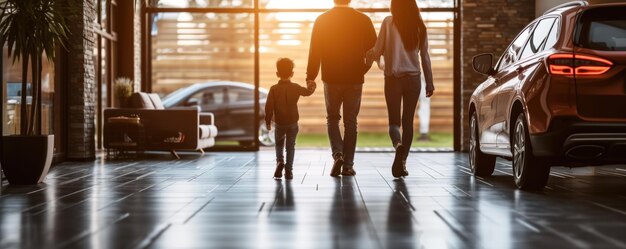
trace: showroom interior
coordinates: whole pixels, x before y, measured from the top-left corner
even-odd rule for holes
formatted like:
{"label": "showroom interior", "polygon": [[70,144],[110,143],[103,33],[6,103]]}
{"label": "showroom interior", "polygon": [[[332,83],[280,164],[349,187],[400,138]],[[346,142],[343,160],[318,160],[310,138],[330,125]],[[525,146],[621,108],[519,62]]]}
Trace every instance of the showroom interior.
{"label": "showroom interior", "polygon": [[[416,112],[414,126],[416,137],[405,164],[411,174],[401,179],[390,174],[395,151],[388,135],[388,116],[385,101],[385,71],[374,65],[365,76],[354,166],[357,176],[329,177],[333,162],[327,132],[324,84],[318,76],[316,92],[299,100],[300,118],[293,180],[271,178],[276,164],[274,130],[266,128],[264,118],[268,91],[276,82],[276,60],[287,56],[295,62],[293,81],[305,86],[309,52],[315,19],[335,6],[332,0],[55,0],[55,4],[71,10],[63,15],[67,28],[65,41],[52,46],[56,57],[46,55],[33,65],[21,63],[27,56],[15,59],[17,48],[3,41],[0,131],[3,160],[22,162],[42,150],[23,146],[22,152],[9,154],[5,137],[23,134],[24,122],[49,141],[48,167],[28,185],[9,179],[13,173],[3,173],[0,185],[0,248],[475,248],[626,248],[626,164],[612,163],[590,168],[586,161],[570,165],[552,165],[545,188],[531,191],[512,179],[517,174],[511,162],[516,155],[497,155],[489,175],[476,174],[473,164],[472,102],[475,90],[493,74],[478,74],[473,57],[490,52],[495,63],[526,26],[568,0],[416,0],[427,30],[435,93],[431,99],[420,99],[418,109],[427,101],[428,117]],[[349,6],[370,18],[378,35],[392,0],[352,0]],[[616,0],[593,0],[564,7],[571,8],[624,3]],[[134,105],[148,103],[154,110],[136,110]],[[613,141],[625,138],[614,132]],[[39,84],[32,80],[39,71]],[[18,171],[29,171],[21,164]]]}

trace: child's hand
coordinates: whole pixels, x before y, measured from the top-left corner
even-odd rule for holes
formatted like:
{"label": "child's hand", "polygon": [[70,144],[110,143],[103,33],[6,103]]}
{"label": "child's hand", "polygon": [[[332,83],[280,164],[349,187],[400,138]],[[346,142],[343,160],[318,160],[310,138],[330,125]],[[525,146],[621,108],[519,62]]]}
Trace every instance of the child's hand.
{"label": "child's hand", "polygon": [[271,129],[271,123],[266,123],[266,127],[269,132]]}

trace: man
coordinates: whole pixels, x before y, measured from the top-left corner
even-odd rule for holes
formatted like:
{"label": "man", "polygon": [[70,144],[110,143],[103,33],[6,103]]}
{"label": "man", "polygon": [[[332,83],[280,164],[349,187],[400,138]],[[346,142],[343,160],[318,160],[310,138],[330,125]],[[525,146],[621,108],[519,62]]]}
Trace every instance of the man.
{"label": "man", "polygon": [[[353,177],[356,173],[353,168],[354,164],[354,156],[357,138],[357,118],[360,108],[364,75],[372,65],[366,61],[366,52],[374,46],[376,41],[376,34],[373,24],[369,17],[349,7],[350,0],[334,0],[335,7],[319,16],[315,22],[312,35],[307,72],[307,82],[315,81],[321,67],[327,114],[328,133],[334,160],[330,175],[334,177],[340,174]],[[341,118],[340,109],[343,105],[345,135],[342,137],[339,127],[339,122]]]}

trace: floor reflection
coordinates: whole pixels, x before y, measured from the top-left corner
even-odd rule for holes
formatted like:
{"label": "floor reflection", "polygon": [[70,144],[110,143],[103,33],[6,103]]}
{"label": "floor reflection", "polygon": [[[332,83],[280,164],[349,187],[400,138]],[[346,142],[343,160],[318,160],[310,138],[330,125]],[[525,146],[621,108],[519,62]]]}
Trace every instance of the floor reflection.
{"label": "floor reflection", "polygon": [[358,196],[359,190],[356,182],[355,177],[341,177],[332,179],[335,185],[332,205],[330,213],[331,236],[333,236],[333,248],[367,248],[371,247],[369,235],[365,224],[368,220],[367,214],[362,201]]}
{"label": "floor reflection", "polygon": [[387,220],[387,235],[386,244],[387,248],[414,248],[417,243],[413,229],[413,217],[412,215],[413,207],[410,200],[410,195],[405,183],[404,179],[395,179],[393,182],[395,190],[390,199]]}
{"label": "floor reflection", "polygon": [[9,186],[5,180],[0,187],[0,248],[299,248],[444,248],[626,248],[626,166],[622,165],[580,169],[554,168],[546,189],[539,194],[516,190],[512,180],[510,162],[499,159],[494,176],[481,178],[471,176],[467,167],[467,155],[458,153],[413,153],[407,161],[411,175],[402,180],[390,177],[389,164],[393,159],[393,153],[359,153],[356,158],[358,176],[332,178],[328,176],[328,168],[332,163],[326,151],[299,151],[295,179],[291,181],[271,179],[275,163],[272,151],[253,153],[209,153],[201,157],[195,154],[184,155],[182,160],[173,160],[168,156],[148,158],[142,161],[124,161],[68,162],[53,168],[45,184],[34,186]]}
{"label": "floor reflection", "polygon": [[295,210],[295,205],[293,191],[292,186],[292,181],[284,181],[284,186],[282,180],[275,180],[276,184],[275,195],[275,203],[274,207],[276,211],[291,211]]}

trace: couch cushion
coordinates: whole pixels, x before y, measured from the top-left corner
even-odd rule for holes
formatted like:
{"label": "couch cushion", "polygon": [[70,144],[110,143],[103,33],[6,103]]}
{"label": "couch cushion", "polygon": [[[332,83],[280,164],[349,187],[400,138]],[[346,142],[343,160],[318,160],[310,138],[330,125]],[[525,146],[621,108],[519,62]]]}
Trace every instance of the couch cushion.
{"label": "couch cushion", "polygon": [[217,135],[217,128],[213,125],[199,125],[199,139],[213,138],[214,137]]}
{"label": "couch cushion", "polygon": [[135,93],[133,93],[130,98],[131,108],[151,109],[155,109],[155,107],[152,102],[152,101],[147,93],[139,92]]}
{"label": "couch cushion", "polygon": [[160,110],[165,109],[160,98],[158,94],[154,93],[153,93],[148,94],[148,95],[155,109],[159,109]]}

